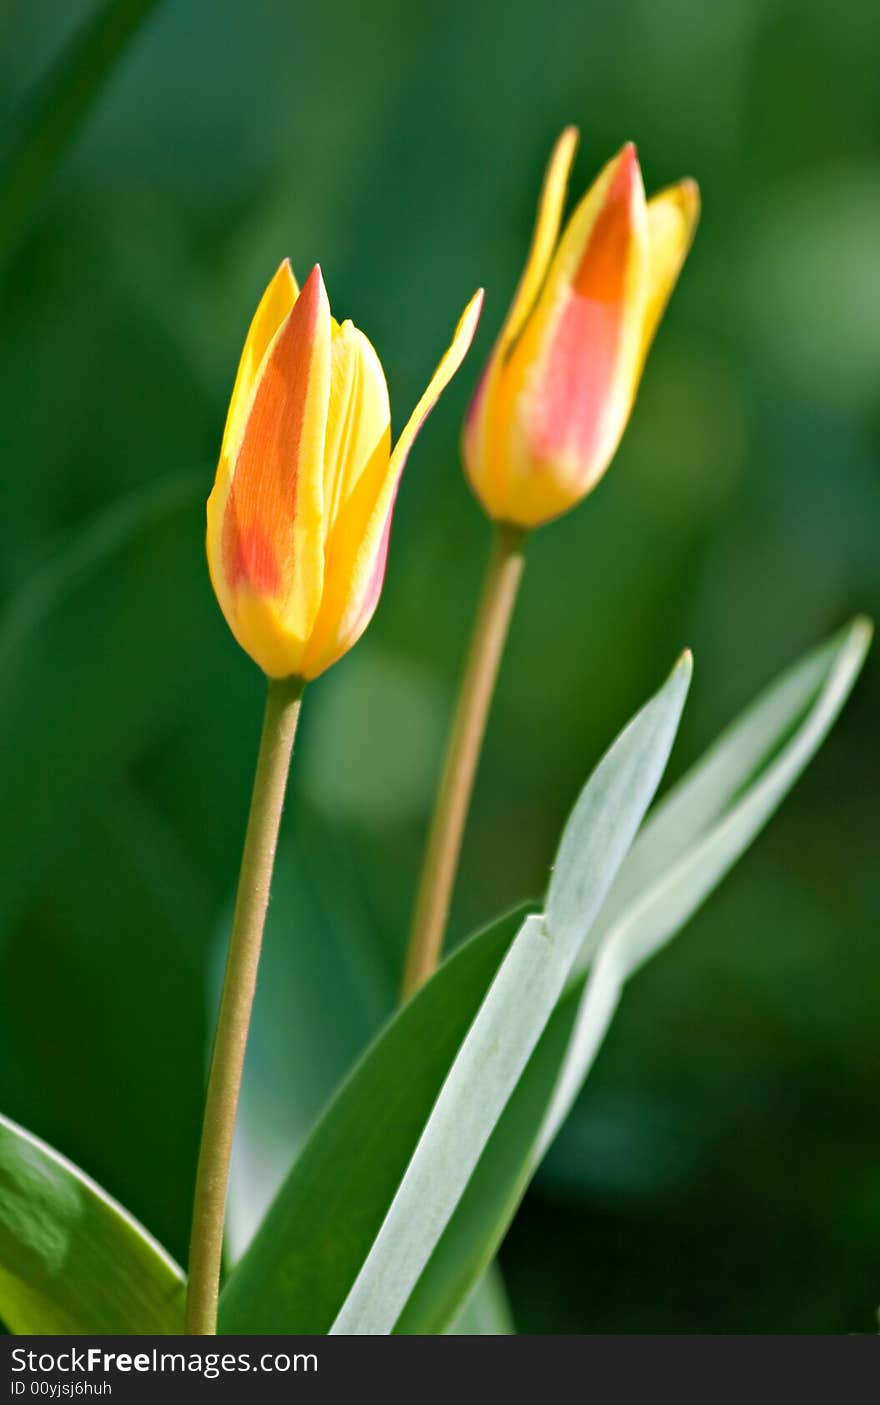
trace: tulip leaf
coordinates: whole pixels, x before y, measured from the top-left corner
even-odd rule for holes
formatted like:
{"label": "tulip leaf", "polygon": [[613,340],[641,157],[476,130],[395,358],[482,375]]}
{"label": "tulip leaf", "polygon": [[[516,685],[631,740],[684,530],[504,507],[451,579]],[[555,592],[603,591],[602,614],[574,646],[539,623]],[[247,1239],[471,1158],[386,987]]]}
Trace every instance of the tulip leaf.
{"label": "tulip leaf", "polygon": [[182,1332],[183,1273],[148,1232],[99,1186],[56,1151],[5,1117],[0,1116],[0,1317],[16,1335],[56,1335],[103,1334],[162,1335]]}
{"label": "tulip leaf", "polygon": [[645,706],[606,753],[583,790],[563,834],[549,890],[546,914],[527,917],[506,956],[449,1072],[381,1228],[330,1332],[338,1334],[374,1335],[390,1333],[454,1209],[558,1001],[578,951],[628,849],[665,769],[691,678],[690,656],[684,655],[660,693]]}
{"label": "tulip leaf", "polygon": [[758,833],[821,744],[844,703],[860,671],[871,636],[870,623],[858,618],[769,687],[656,808],[633,844],[589,939],[599,944],[587,980],[582,951],[577,972],[553,1016],[456,1212],[395,1330],[413,1334],[443,1333],[499,1244],[532,1175],[581,1088],[616,1009],[625,980],[683,926]]}
{"label": "tulip leaf", "polygon": [[491,1263],[479,1281],[471,1296],[449,1330],[450,1334],[472,1336],[515,1335],[515,1327],[503,1279],[497,1263]]}
{"label": "tulip leaf", "polygon": [[[475,1330],[473,1287],[492,1258],[540,1158],[587,1072],[615,1009],[625,976],[683,925],[759,831],[821,743],[856,679],[870,638],[868,623],[858,620],[793,668],[761,696],[652,813],[626,859],[596,922],[601,941],[588,981],[583,959],[545,1029],[453,1215],[393,1330],[421,1334]],[[384,1031],[324,1119],[323,1148],[310,1144],[312,1199],[303,1218],[320,1206],[322,1185],[330,1204],[323,1207],[326,1252],[336,1254],[333,1218],[348,1231],[350,1210],[361,1190],[366,1200],[384,1174],[381,1194],[387,1195],[407,1155],[396,1146],[396,1172],[377,1157],[377,1147],[395,1137],[398,1112],[407,1119],[409,1147],[442,1082],[441,1066],[477,1010],[518,924],[515,915],[504,931],[492,926],[458,951]],[[257,1239],[253,1256],[229,1282],[222,1303],[224,1328],[233,1331],[327,1330],[327,1298],[338,1294],[345,1272],[304,1271],[302,1237],[285,1245],[293,1211],[292,1185],[303,1172],[299,1162]],[[452,1010],[461,1016],[428,1084],[413,1076],[408,1061],[420,1062],[444,1033]],[[354,1134],[378,1121],[377,1138],[347,1157],[345,1125],[357,1115],[362,1119]],[[344,1249],[349,1274],[367,1239],[362,1221]],[[262,1292],[260,1268],[271,1269],[271,1284]],[[345,1167],[355,1186],[341,1184],[341,1167]]]}
{"label": "tulip leaf", "polygon": [[598,912],[661,777],[673,740],[690,679],[690,659],[679,662],[662,691],[646,705],[602,760],[575,805],[560,852],[592,877],[586,885],[558,872],[552,891],[556,928],[537,915],[505,918],[462,947],[381,1033],[315,1129],[251,1245],[225,1287],[221,1305],[221,1330],[234,1333],[273,1332],[382,1334],[390,1332],[441,1235],[559,997],[591,921]]}
{"label": "tulip leaf", "polygon": [[455,1054],[526,914],[517,908],[459,947],[438,972],[388,1024],[357,1065],[315,1127],[245,1255],[227,1281],[221,1299],[220,1330],[231,1333],[326,1333],[373,1241]]}

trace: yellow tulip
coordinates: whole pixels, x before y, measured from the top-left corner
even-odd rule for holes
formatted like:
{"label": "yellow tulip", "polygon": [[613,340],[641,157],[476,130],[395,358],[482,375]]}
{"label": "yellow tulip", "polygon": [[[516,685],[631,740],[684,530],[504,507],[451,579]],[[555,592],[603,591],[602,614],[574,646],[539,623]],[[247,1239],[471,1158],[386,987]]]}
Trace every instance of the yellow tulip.
{"label": "yellow tulip", "polygon": [[473,398],[464,427],[463,454],[469,481],[491,519],[528,529],[552,519],[578,503],[599,481],[617,448],[629,416],[649,346],[691,244],[699,212],[699,193],[694,181],[683,180],[646,201],[635,148],[629,143],[602,171],[574,211],[560,239],[559,233],[568,177],[577,144],[577,130],[568,127],[557,142],[548,167],[528,260],[505,322]]}
{"label": "yellow tulip", "polygon": [[226,621],[239,644],[271,678],[315,678],[355,644],[374,614],[382,587],[392,513],[400,475],[417,432],[467,353],[480,313],[481,291],[466,307],[450,345],[392,451],[388,392],[381,363],[368,338],[348,321],[338,324],[332,316],[320,270],[316,265],[300,293],[287,260],[273,277],[254,315],[243,350],[229,408],[216,478],[207,506],[207,554],[212,583]]}

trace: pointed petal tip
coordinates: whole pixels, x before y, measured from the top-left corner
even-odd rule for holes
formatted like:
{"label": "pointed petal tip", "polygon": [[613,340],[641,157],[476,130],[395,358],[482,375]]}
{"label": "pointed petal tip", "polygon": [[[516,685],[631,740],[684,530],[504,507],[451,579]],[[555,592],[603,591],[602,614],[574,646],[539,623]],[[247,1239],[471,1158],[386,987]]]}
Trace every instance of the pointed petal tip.
{"label": "pointed petal tip", "polygon": [[700,188],[696,180],[687,176],[679,181],[677,187],[681,200],[693,218],[699,213],[701,202]]}
{"label": "pointed petal tip", "polygon": [[316,262],[311,269],[308,276],[303,285],[303,292],[310,288],[317,286],[322,289],[325,287],[320,263]]}
{"label": "pointed petal tip", "polygon": [[472,340],[481,315],[484,298],[484,288],[478,288],[468,302],[461,316],[455,335],[456,340],[460,337],[466,340],[466,350]]}
{"label": "pointed petal tip", "polygon": [[[315,263],[303,285],[299,300],[305,309],[311,308],[315,310],[315,314],[329,318],[330,314],[329,300],[320,264]],[[321,309],[320,314],[317,309]]]}
{"label": "pointed petal tip", "polygon": [[644,199],[644,192],[641,169],[639,163],[636,145],[632,140],[623,145],[612,163],[613,175],[611,190],[616,196],[632,197],[639,191]]}
{"label": "pointed petal tip", "polygon": [[568,124],[561,133],[556,143],[556,149],[559,151],[566,150],[572,156],[579,142],[580,136],[579,128],[573,124]]}

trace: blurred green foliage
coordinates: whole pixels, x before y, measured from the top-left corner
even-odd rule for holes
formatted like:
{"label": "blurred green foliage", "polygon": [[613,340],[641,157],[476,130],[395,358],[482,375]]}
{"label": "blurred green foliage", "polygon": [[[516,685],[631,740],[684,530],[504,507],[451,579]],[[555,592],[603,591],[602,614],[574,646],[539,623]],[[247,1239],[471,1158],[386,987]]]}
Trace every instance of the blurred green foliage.
{"label": "blurred green foliage", "polygon": [[[406,417],[473,286],[488,287],[479,343],[413,452],[400,495],[383,604],[363,643],[309,692],[284,834],[248,1075],[232,1227],[239,1244],[322,1102],[392,1003],[427,810],[488,535],[457,466],[459,418],[521,267],[546,152],[564,122],[583,128],[574,193],[625,138],[636,138],[649,190],[687,173],[701,181],[705,212],[694,250],[652,353],[634,419],[612,471],[586,506],[535,537],[479,779],[451,926],[455,938],[515,900],[541,891],[560,822],[599,752],[686,642],[696,651],[696,677],[672,769],[679,771],[767,678],[879,594],[880,118],[876,84],[880,15],[871,0],[715,0],[442,4],[164,0],[122,54],[0,269],[4,532],[0,548],[3,873],[0,879],[0,1107],[81,1164],[184,1257],[208,1033],[260,719],[262,680],[228,634],[210,593],[203,557],[203,511],[242,335],[260,290],[284,253],[301,276],[320,258],[336,314],[352,316],[376,344],[387,370],[396,425]],[[870,1331],[880,1288],[880,1132],[877,664],[872,662],[842,722],[781,815],[689,930],[629,991],[588,1088],[528,1196],[501,1256],[519,1331]],[[3,121],[14,115],[91,11],[83,0],[10,0],[0,16]]]}

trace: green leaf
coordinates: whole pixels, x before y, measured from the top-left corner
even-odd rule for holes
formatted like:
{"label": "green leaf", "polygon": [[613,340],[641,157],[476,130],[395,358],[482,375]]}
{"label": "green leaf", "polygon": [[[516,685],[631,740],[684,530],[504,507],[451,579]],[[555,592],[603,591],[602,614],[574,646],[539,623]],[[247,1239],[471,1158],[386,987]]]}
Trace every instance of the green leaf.
{"label": "green leaf", "polygon": [[86,1175],[49,1146],[0,1115],[0,1317],[16,1335],[87,1334],[174,1335],[182,1330],[183,1273],[145,1229]]}
{"label": "green leaf", "polygon": [[690,655],[684,655],[660,693],[646,705],[613,744],[588,781],[565,828],[549,888],[546,915],[528,916],[506,956],[449,1072],[381,1228],[331,1330],[333,1334],[373,1335],[390,1333],[453,1211],[558,1001],[579,948],[610,887],[658,785],[671,750],[691,676]]}
{"label": "green leaf", "polygon": [[859,618],[785,674],[729,729],[652,814],[631,849],[589,939],[599,932],[598,947],[587,982],[581,950],[580,970],[561,1001],[451,1221],[395,1330],[403,1334],[443,1333],[498,1246],[531,1177],[583,1084],[615,1011],[624,981],[686,922],[754,838],[822,742],[847,697],[861,668],[871,635],[869,622]]}
{"label": "green leaf", "polygon": [[606,754],[578,801],[563,842],[564,864],[575,863],[592,877],[588,886],[573,881],[559,865],[551,891],[555,928],[536,917],[498,923],[457,952],[384,1031],[321,1120],[223,1295],[220,1324],[225,1332],[287,1331],[380,1333],[391,1331],[552,1011],[591,920],[598,911],[658,783],[672,743],[690,677],[688,657]]}
{"label": "green leaf", "polygon": [[508,948],[522,924],[524,909],[516,909],[462,945],[385,1028],[350,1075],[314,1129],[243,1259],[227,1280],[221,1299],[220,1327],[224,1333],[326,1333],[379,1228],[450,1065]]}
{"label": "green leaf", "polygon": [[[587,968],[591,952],[620,917],[660,881],[655,900],[672,891],[688,894],[688,909],[678,920],[686,920],[761,828],[829,731],[859,672],[872,637],[871,621],[860,616],[788,669],[751,704],[652,811],[632,847],[591,934],[591,946],[582,948],[575,974]],[[671,880],[672,871],[686,858],[690,873]],[[727,828],[718,833],[722,819],[736,815]]]}
{"label": "green leaf", "polygon": [[515,1335],[515,1327],[502,1275],[496,1263],[492,1263],[479,1281],[470,1298],[449,1330],[450,1334],[482,1336],[497,1335]]}

